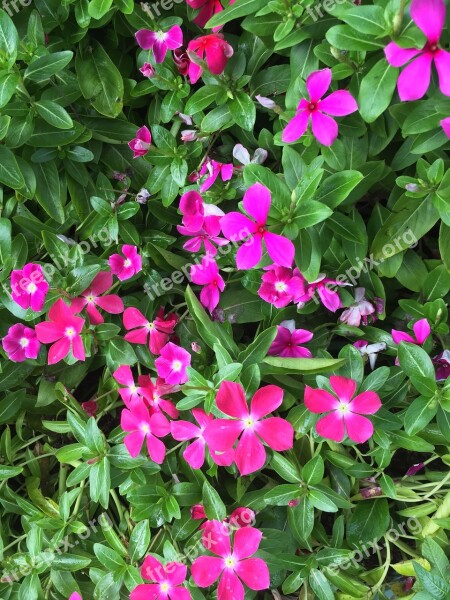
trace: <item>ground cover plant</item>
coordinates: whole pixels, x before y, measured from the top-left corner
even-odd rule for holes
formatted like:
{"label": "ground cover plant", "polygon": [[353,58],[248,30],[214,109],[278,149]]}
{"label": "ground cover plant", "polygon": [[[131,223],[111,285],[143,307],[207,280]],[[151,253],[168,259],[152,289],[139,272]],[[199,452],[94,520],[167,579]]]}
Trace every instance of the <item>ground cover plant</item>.
{"label": "ground cover plant", "polygon": [[449,11],[444,0],[322,0],[184,0],[138,3],[128,0],[4,0],[0,20],[0,600],[175,600],[301,598],[446,600],[450,595],[448,532],[450,528],[450,358],[447,302],[450,288],[450,92]]}

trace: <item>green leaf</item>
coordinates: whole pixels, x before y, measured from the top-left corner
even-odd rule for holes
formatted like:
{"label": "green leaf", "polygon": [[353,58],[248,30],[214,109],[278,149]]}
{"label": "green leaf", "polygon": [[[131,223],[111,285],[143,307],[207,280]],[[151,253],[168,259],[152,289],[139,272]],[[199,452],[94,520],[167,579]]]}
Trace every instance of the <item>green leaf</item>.
{"label": "green leaf", "polygon": [[234,98],[228,104],[231,116],[237,125],[247,131],[252,131],[255,123],[256,115],[256,108],[252,99],[245,93],[241,91],[234,92]]}
{"label": "green leaf", "polygon": [[193,93],[189,98],[186,104],[185,109],[186,114],[193,115],[203,110],[212,104],[218,94],[222,89],[222,87],[217,85],[205,85]]}
{"label": "green leaf", "polygon": [[354,29],[347,25],[337,25],[332,27],[327,31],[326,36],[327,41],[333,46],[342,50],[352,51],[354,50],[358,51],[377,50],[381,49],[385,45],[383,41],[378,41],[361,32]]}
{"label": "green leaf", "polygon": [[15,73],[5,73],[0,78],[0,109],[7,105],[13,95],[16,91],[17,86],[20,80],[19,74]]}
{"label": "green leaf", "polygon": [[258,335],[253,342],[246,347],[238,356],[238,362],[242,364],[243,368],[253,364],[259,364],[262,359],[266,356],[269,349],[277,334],[277,327],[271,327]]}
{"label": "green leaf", "polygon": [[325,576],[322,572],[317,569],[311,569],[308,580],[311,587],[316,597],[320,600],[333,600],[335,596],[330,585]]}
{"label": "green leaf", "polygon": [[347,528],[347,539],[350,544],[357,547],[365,543],[376,541],[382,537],[388,529],[390,519],[387,499],[382,499],[366,500],[359,502],[350,517]]}
{"label": "green leaf", "polygon": [[125,565],[123,558],[117,552],[106,546],[96,542],[93,546],[93,549],[96,556],[100,563],[113,573],[121,570]]}
{"label": "green leaf", "polygon": [[344,12],[340,18],[353,28],[355,30],[361,33],[381,37],[387,34],[387,25],[384,16],[384,9],[380,6],[355,6]]}
{"label": "green leaf", "polygon": [[288,517],[289,529],[298,542],[303,543],[309,538],[314,526],[314,508],[307,496],[300,499],[299,504],[288,509]]}
{"label": "green leaf", "polygon": [[202,497],[204,509],[207,516],[209,520],[213,519],[222,522],[226,518],[227,514],[226,506],[224,505],[218,492],[205,480],[202,490]]}
{"label": "green leaf", "polygon": [[0,264],[5,265],[10,257],[11,255],[11,246],[12,242],[11,235],[11,220],[4,218],[0,218]]}
{"label": "green leaf", "polygon": [[240,0],[235,4],[229,4],[225,10],[215,15],[206,23],[205,27],[207,29],[223,25],[233,20],[243,16],[255,14],[261,8],[265,5],[265,0]]}
{"label": "green leaf", "polygon": [[435,380],[435,371],[431,360],[428,354],[420,346],[406,342],[401,342],[398,350],[398,354],[400,365],[404,372],[410,377],[422,377],[430,379],[434,382]]}
{"label": "green leaf", "polygon": [[0,183],[1,183],[15,190],[19,190],[25,186],[25,181],[13,152],[4,146],[0,146]]}
{"label": "green leaf", "polygon": [[[363,119],[368,123],[372,123],[388,108],[395,90],[399,70],[389,65],[385,58],[381,58],[372,68],[369,72],[362,80],[360,86],[358,100],[359,112]],[[363,7],[366,8],[379,8],[381,11],[381,7]]]}
{"label": "green leaf", "polygon": [[429,572],[421,565],[417,562],[413,560],[414,569],[418,580],[421,583],[434,599],[439,600],[445,600],[449,597],[450,591],[450,584],[444,579],[434,574]]}
{"label": "green leaf", "polygon": [[325,204],[312,200],[306,200],[298,203],[292,221],[300,229],[311,227],[327,219],[334,212]]}
{"label": "green leaf", "polygon": [[311,358],[287,358],[270,356],[266,356],[263,360],[261,366],[266,374],[272,373],[289,374],[295,374],[300,373],[309,374],[315,374],[333,371],[345,364],[345,359]]}
{"label": "green leaf", "polygon": [[34,164],[33,168],[36,178],[36,198],[41,206],[50,217],[61,223],[65,223],[65,215],[63,199],[61,193],[60,180],[57,166],[55,161],[50,162]]}
{"label": "green leaf", "polygon": [[38,114],[46,121],[50,124],[59,129],[71,129],[73,126],[73,121],[65,109],[54,102],[47,100],[42,100],[35,103]]}
{"label": "green leaf", "polygon": [[405,432],[409,435],[414,435],[423,430],[426,425],[431,421],[436,414],[437,410],[437,405],[432,406],[430,398],[420,396],[413,401],[408,408],[405,414],[404,419]]}
{"label": "green leaf", "polygon": [[229,106],[227,105],[222,105],[215,108],[208,113],[203,119],[200,126],[202,131],[206,133],[214,133],[222,129],[225,129],[231,126],[233,123]]}
{"label": "green leaf", "polygon": [[26,68],[24,75],[24,79],[28,79],[34,82],[40,83],[49,79],[54,75],[58,73],[62,70],[69,64],[73,57],[73,51],[61,51],[39,57]]}
{"label": "green leaf", "polygon": [[88,14],[95,19],[100,19],[108,12],[112,5],[113,0],[91,0],[89,4],[88,10]]}
{"label": "green leaf", "polygon": [[335,208],[345,200],[351,192],[363,178],[363,175],[359,171],[345,170],[331,175],[322,183],[318,190],[316,199],[327,206],[331,209]]}
{"label": "green leaf", "polygon": [[334,212],[327,220],[327,226],[338,236],[344,239],[358,244],[360,243],[364,243],[364,236],[365,232],[357,228],[356,223],[348,217],[338,212]]}
{"label": "green leaf", "polygon": [[148,520],[144,520],[136,524],[131,534],[130,539],[130,558],[133,563],[140,559],[144,556],[148,548],[150,541],[151,535],[150,528]]}
{"label": "green leaf", "polygon": [[1,65],[9,69],[13,66],[16,60],[17,56],[19,41],[19,36],[16,28],[12,20],[4,10],[0,8],[0,65]]}
{"label": "green leaf", "polygon": [[324,464],[323,460],[319,454],[305,464],[302,470],[302,477],[307,485],[314,485],[319,483],[322,481],[324,474]]}

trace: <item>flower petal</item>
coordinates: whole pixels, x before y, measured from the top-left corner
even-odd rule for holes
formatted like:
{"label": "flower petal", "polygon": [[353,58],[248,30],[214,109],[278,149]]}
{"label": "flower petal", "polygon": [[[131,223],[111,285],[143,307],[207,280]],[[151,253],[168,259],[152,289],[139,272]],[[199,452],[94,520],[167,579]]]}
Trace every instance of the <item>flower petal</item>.
{"label": "flower petal", "polygon": [[60,361],[67,356],[70,350],[70,343],[69,339],[65,337],[55,342],[50,348],[48,352],[48,364],[51,365],[56,363]]}
{"label": "flower petal", "polygon": [[352,413],[351,413],[344,416],[344,420],[348,437],[353,441],[357,443],[365,443],[373,434],[374,429],[372,422],[368,418]]}
{"label": "flower petal", "polygon": [[357,385],[355,380],[348,378],[340,376],[330,376],[330,384],[337,396],[340,400],[348,403],[355,394]]}
{"label": "flower petal", "polygon": [[182,46],[183,42],[183,34],[181,29],[179,25],[174,25],[167,31],[165,39],[165,43],[169,49],[173,50],[178,48]]}
{"label": "flower petal", "polygon": [[345,434],[344,421],[341,415],[334,411],[327,416],[320,418],[316,425],[316,430],[318,434],[325,438],[330,439],[337,442],[342,442]]}
{"label": "flower petal", "polygon": [[352,95],[347,90],[339,90],[332,93],[320,102],[319,107],[320,111],[324,112],[330,115],[339,117],[348,115],[358,110],[358,106]]}
{"label": "flower petal", "polygon": [[446,12],[445,4],[443,0],[413,0],[410,10],[411,18],[427,37],[428,40],[432,45],[438,42],[441,35],[445,20]]}
{"label": "flower petal", "polygon": [[416,322],[413,326],[413,330],[417,340],[418,344],[423,344],[430,334],[431,330],[430,326],[426,318],[425,318]]}
{"label": "flower petal", "polygon": [[156,38],[156,36],[154,32],[147,29],[141,29],[136,32],[135,37],[137,42],[142,49],[147,50],[152,48]]}
{"label": "flower petal", "polygon": [[160,586],[156,584],[139,584],[131,591],[130,596],[130,600],[157,600],[160,595]]}
{"label": "flower petal", "polygon": [[262,538],[262,532],[256,528],[250,527],[245,527],[237,530],[235,534],[234,541],[233,556],[239,560],[250,557],[257,552],[260,543]]}
{"label": "flower petal", "polygon": [[339,405],[338,401],[331,393],[326,390],[320,389],[314,389],[306,385],[304,395],[304,402],[306,407],[313,413],[321,413],[336,409]]}
{"label": "flower petal", "polygon": [[141,567],[141,576],[145,579],[157,583],[161,583],[166,580],[165,570],[162,564],[154,556],[148,555],[145,559]]}
{"label": "flower petal", "polygon": [[230,545],[230,537],[228,529],[223,522],[215,520],[209,520],[205,525],[202,536],[202,542],[204,547],[211,552],[221,557],[225,557],[229,556],[231,552]]}
{"label": "flower petal", "polygon": [[291,449],[293,446],[294,430],[292,425],[287,420],[277,417],[270,417],[255,424],[254,429],[267,445],[272,449],[279,452]]}
{"label": "flower petal", "polygon": [[220,558],[209,556],[201,556],[196,559],[191,568],[192,576],[196,585],[200,587],[208,587],[217,580],[224,568],[224,561]]}
{"label": "flower petal", "polygon": [[263,445],[254,432],[250,429],[245,429],[238,443],[235,453],[235,459],[236,465],[241,475],[244,476],[257,471],[263,467],[266,459],[266,452]]}
{"label": "flower petal", "polygon": [[258,236],[255,235],[241,245],[236,254],[236,265],[239,270],[247,270],[252,268],[260,262],[262,255],[262,236],[258,235]]}
{"label": "flower petal", "polygon": [[308,126],[309,118],[309,113],[304,110],[300,112],[289,121],[287,125],[284,129],[282,133],[282,141],[286,143],[296,142],[306,131]]}
{"label": "flower petal", "polygon": [[397,83],[399,96],[402,101],[411,101],[420,99],[424,96],[429,86],[431,77],[431,66],[433,58],[433,53],[425,52],[415,59],[404,69],[400,75]]}
{"label": "flower petal", "polygon": [[257,558],[252,558],[238,562],[235,568],[235,571],[246,585],[253,590],[264,590],[269,588],[270,584],[270,574],[267,565],[264,560]]}
{"label": "flower petal", "polygon": [[291,267],[294,259],[295,249],[293,242],[287,238],[281,235],[275,234],[271,232],[267,232],[264,236],[264,240],[270,257],[274,262],[274,263],[288,268]]}
{"label": "flower petal", "polygon": [[249,416],[249,411],[244,390],[241,384],[229,381],[223,381],[220,386],[216,398],[216,403],[218,408],[224,413],[229,416],[237,418],[245,418]]}
{"label": "flower petal", "polygon": [[408,49],[402,48],[395,43],[396,42],[391,42],[385,47],[384,52],[387,60],[390,65],[394,67],[399,67],[403,66],[413,58],[422,52],[418,49]]}
{"label": "flower petal", "polygon": [[373,414],[378,411],[382,404],[380,399],[378,395],[373,391],[366,391],[356,396],[349,404],[348,408],[352,413],[365,414]]}
{"label": "flower petal", "polygon": [[245,594],[244,588],[241,582],[235,573],[230,569],[224,571],[218,586],[217,594],[217,598],[221,600],[244,600]]}
{"label": "flower petal", "polygon": [[170,584],[175,586],[179,585],[185,581],[187,573],[187,566],[178,562],[168,562],[165,567],[165,571],[167,576],[167,580]]}
{"label": "flower petal", "polygon": [[251,407],[250,412],[253,418],[260,419],[275,411],[282,403],[283,399],[283,389],[275,385],[268,385],[259,389],[254,395],[251,401]]}
{"label": "flower petal", "polygon": [[248,188],[243,197],[243,204],[245,211],[253,217],[257,221],[258,225],[265,225],[269,212],[271,204],[271,195],[269,189],[265,186],[259,183],[255,183]]}
{"label": "flower petal", "polygon": [[206,428],[203,434],[205,440],[209,448],[216,451],[224,452],[232,448],[244,427],[241,420],[221,419],[214,419]]}
{"label": "flower petal", "polygon": [[317,110],[311,114],[312,124],[312,133],[321,144],[325,146],[332,146],[338,135],[338,126],[335,120]]}
{"label": "flower petal", "polygon": [[247,238],[250,235],[256,231],[255,223],[247,217],[237,212],[231,212],[222,217],[220,221],[223,234],[227,239],[235,241],[240,241]]}
{"label": "flower petal", "polygon": [[193,469],[199,469],[203,466],[205,458],[205,441],[202,439],[198,439],[187,447],[183,452],[183,456],[186,461],[191,467]]}
{"label": "flower petal", "polygon": [[332,77],[332,72],[330,68],[327,68],[313,72],[309,75],[306,80],[306,87],[309,93],[311,102],[317,102],[326,92],[330,86]]}

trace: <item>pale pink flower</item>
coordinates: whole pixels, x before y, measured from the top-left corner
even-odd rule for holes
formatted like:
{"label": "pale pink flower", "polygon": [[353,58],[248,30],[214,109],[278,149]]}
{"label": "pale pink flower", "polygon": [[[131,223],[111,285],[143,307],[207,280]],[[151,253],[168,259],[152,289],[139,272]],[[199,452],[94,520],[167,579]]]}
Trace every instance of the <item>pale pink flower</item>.
{"label": "pale pink flower", "polygon": [[313,333],[307,330],[301,329],[295,329],[295,320],[290,320],[288,321],[283,321],[277,328],[277,334],[275,339],[269,349],[268,355],[295,358],[309,358],[312,356],[310,350],[300,344],[310,341],[313,337]]}
{"label": "pale pink flower", "polygon": [[137,132],[135,138],[128,143],[129,148],[133,151],[133,158],[143,157],[149,150],[152,139],[150,131],[146,126],[142,126]]}
{"label": "pale pink flower", "polygon": [[262,276],[262,283],[258,291],[258,295],[264,300],[272,304],[278,308],[282,308],[286,306],[296,298],[303,295],[305,292],[304,279],[294,274],[295,273],[291,268],[283,267],[274,264],[264,268],[265,272]]}
{"label": "pale pink flower", "polygon": [[448,138],[450,138],[450,117],[448,117],[440,121],[440,125],[441,125],[444,131]]}
{"label": "pale pink flower", "polygon": [[140,69],[139,69],[142,74],[146,77],[150,79],[154,76],[156,72],[154,66],[147,62],[146,61]]}
{"label": "pale pink flower", "polygon": [[233,549],[231,549],[229,532],[227,526],[217,521],[209,521],[203,531],[202,542],[206,549],[210,551],[217,556],[201,556],[196,559],[191,568],[193,580],[200,587],[208,587],[220,578],[217,593],[217,600],[244,600],[245,594],[243,582],[251,589],[256,591],[268,589],[270,585],[270,575],[266,562],[259,558],[250,558],[257,552],[262,536],[262,532],[252,527],[239,528],[234,535]]}
{"label": "pale pink flower", "polygon": [[253,217],[254,221],[238,212],[232,212],[225,215],[221,220],[221,225],[224,236],[230,240],[242,241],[247,238],[246,244],[241,245],[236,255],[236,261],[238,269],[243,270],[249,269],[258,264],[262,257],[263,245],[263,240],[269,256],[278,266],[291,267],[294,258],[295,248],[292,241],[281,235],[273,233],[268,230],[267,221],[272,200],[270,190],[260,183],[254,183],[245,193],[243,199],[243,206],[246,212]]}
{"label": "pale pink flower", "polygon": [[196,140],[198,136],[197,132],[198,131],[190,129],[192,130],[182,130],[181,133],[181,141],[185,143],[187,142],[191,142]]}
{"label": "pale pink flower", "polygon": [[409,63],[399,76],[397,86],[401,101],[411,101],[420,99],[424,96],[429,86],[431,77],[431,67],[434,61],[438,75],[440,91],[450,97],[450,53],[440,48],[438,44],[445,23],[446,9],[444,0],[413,0],[410,9],[411,18],[428,39],[423,49],[410,48],[406,49],[401,47],[394,42],[389,43],[384,51],[389,64],[394,67],[400,67]]}
{"label": "pale pink flower", "polygon": [[119,296],[114,294],[101,296],[112,286],[113,278],[111,272],[99,272],[96,276],[89,287],[82,293],[80,297],[74,298],[71,302],[71,308],[74,313],[78,313],[85,308],[91,324],[98,325],[104,322],[104,319],[97,307],[102,309],[109,314],[119,314],[123,312],[124,308],[123,302]]}
{"label": "pale pink flower", "polygon": [[[233,54],[233,49],[225,40],[222,34],[213,34],[202,36],[190,41],[187,48],[188,54],[196,54],[202,60],[206,60],[207,67],[212,74],[218,75],[222,73],[226,67],[227,61]],[[200,77],[203,71],[202,67],[191,60],[188,71],[189,77],[192,84],[196,83]]]}
{"label": "pale pink flower", "polygon": [[168,50],[174,50],[181,47],[183,43],[183,36],[182,31],[179,25],[173,25],[167,32],[160,31],[153,31],[146,29],[142,29],[136,32],[135,37],[140,47],[145,50],[152,49],[156,63],[162,63],[164,60]]}
{"label": "pale pink flower", "polygon": [[235,442],[239,439],[235,452],[235,462],[241,475],[247,475],[262,468],[266,459],[266,451],[261,439],[273,450],[282,451],[292,448],[294,431],[292,425],[287,421],[279,417],[264,418],[277,409],[283,402],[283,391],[279,386],[269,385],[258,390],[254,395],[248,408],[244,390],[241,384],[224,380],[220,385],[216,398],[217,408],[230,418],[226,419],[222,418],[216,419],[209,424],[205,430],[204,436],[209,448],[221,452],[231,449]]}
{"label": "pale pink flower", "polygon": [[330,311],[334,312],[342,307],[342,302],[338,293],[334,288],[337,286],[341,286],[352,285],[349,283],[341,282],[327,277],[323,274],[319,274],[318,278],[315,281],[308,283],[298,269],[294,269],[294,274],[298,277],[302,278],[305,283],[306,288],[305,292],[293,300],[301,309],[310,299],[314,298],[316,291],[322,304]]}
{"label": "pale pink flower", "polygon": [[220,175],[223,182],[229,181],[232,177],[233,173],[233,163],[221,163],[215,160],[208,158],[202,165],[199,173],[199,177],[207,176],[205,180],[201,183],[200,188],[201,192],[207,191],[215,182]]}
{"label": "pale pink flower", "polygon": [[123,257],[119,254],[113,254],[109,259],[109,265],[112,273],[117,276],[120,281],[123,281],[129,279],[142,270],[142,259],[138,252],[138,250],[136,246],[126,244],[122,246],[122,251]]}
{"label": "pale pink flower", "polygon": [[159,464],[163,463],[165,456],[165,445],[159,438],[167,435],[170,431],[170,424],[164,415],[160,412],[156,412],[150,415],[146,406],[142,403],[137,402],[128,409],[122,410],[121,417],[121,429],[127,433],[124,439],[124,443],[130,455],[134,458],[140,453],[142,446],[145,440],[151,460]]}
{"label": "pale pink flower", "polygon": [[203,288],[200,294],[200,299],[203,306],[211,312],[215,309],[219,302],[220,294],[225,289],[225,283],[221,276],[216,261],[208,257],[203,257],[202,260],[201,265],[192,265],[190,271],[190,276],[193,283],[203,286]]}
{"label": "pale pink flower", "polygon": [[355,327],[359,327],[362,319],[363,324],[367,326],[368,322],[367,316],[375,314],[376,310],[375,308],[365,297],[365,288],[360,287],[355,289],[355,302],[341,314],[339,320]]}
{"label": "pale pink flower", "polygon": [[307,77],[306,85],[310,98],[301,100],[297,108],[296,116],[290,121],[283,131],[282,136],[282,141],[288,143],[297,141],[307,130],[309,122],[311,121],[313,135],[322,145],[331,146],[338,135],[338,126],[335,120],[329,116],[346,116],[358,110],[357,103],[347,90],[337,90],[322,100],[322,97],[331,85],[332,72],[330,68],[325,69],[313,72]]}
{"label": "pale pink flower", "polygon": [[124,327],[128,331],[124,339],[129,342],[135,344],[147,344],[148,339],[149,348],[152,353],[158,355],[173,333],[177,322],[177,316],[171,313],[164,315],[164,309],[161,307],[153,321],[149,321],[137,308],[131,307],[125,310],[123,316]]}
{"label": "pale pink flower", "polygon": [[353,379],[337,376],[331,376],[329,381],[335,395],[324,389],[313,389],[307,385],[305,389],[304,398],[305,405],[312,413],[330,413],[318,420],[316,427],[317,433],[323,437],[341,443],[346,432],[350,440],[359,443],[365,443],[373,434],[373,423],[363,415],[376,413],[382,405],[379,397],[374,391],[366,391],[353,398],[357,385]]}
{"label": "pale pink flower", "polygon": [[382,342],[370,344],[364,340],[358,340],[352,345],[359,350],[362,357],[367,356],[369,361],[370,366],[372,370],[375,368],[376,361],[378,356],[378,353],[386,349],[386,343]]}
{"label": "pale pink flower", "polygon": [[264,163],[267,158],[268,154],[267,150],[258,147],[255,151],[252,159],[249,152],[242,144],[236,144],[233,149],[233,157],[244,166],[250,164],[260,164]]}
{"label": "pale pink flower", "polygon": [[83,318],[75,316],[70,308],[66,305],[62,299],[58,299],[52,306],[48,313],[49,321],[38,323],[35,328],[37,337],[39,341],[45,344],[53,343],[48,352],[48,365],[54,364],[60,361],[72,351],[73,356],[79,360],[85,361],[85,351],[80,333],[85,322]]}
{"label": "pale pink flower", "polygon": [[[203,435],[205,429],[209,423],[213,421],[213,416],[206,414],[203,409],[193,408],[192,413],[199,426],[187,421],[171,421],[171,432],[174,439],[178,441],[188,441],[194,439],[193,443],[187,446],[183,452],[183,457],[193,469],[199,469],[203,466],[205,459],[206,442]],[[214,462],[220,466],[227,466],[231,465],[234,459],[234,450],[228,450],[221,453],[213,451],[209,451]]]}
{"label": "pale pink flower", "polygon": [[40,312],[43,308],[46,296],[49,289],[49,285],[45,279],[42,268],[39,264],[28,263],[21,270],[13,270],[11,273],[11,280],[12,298],[21,308],[26,309],[30,308],[35,312]]}
{"label": "pale pink flower", "polygon": [[22,362],[28,359],[36,359],[38,355],[40,347],[40,343],[34,330],[21,324],[15,324],[8,329],[8,333],[2,340],[2,346],[8,357],[13,362]]}
{"label": "pale pink flower", "polygon": [[186,578],[187,573],[187,569],[186,565],[176,562],[168,562],[164,567],[154,556],[147,556],[141,568],[141,577],[154,583],[148,584],[138,584],[132,591],[130,595],[130,600],[191,600],[191,593],[182,585]]}
{"label": "pale pink flower", "polygon": [[187,382],[189,378],[187,372],[187,368],[191,363],[191,355],[183,348],[169,341],[161,350],[160,355],[155,361],[155,366],[159,377],[164,378],[165,383],[173,385],[180,385]]}
{"label": "pale pink flower", "polygon": [[277,107],[277,105],[272,99],[260,95],[256,95],[255,98],[258,102],[259,104],[265,108],[273,110]]}

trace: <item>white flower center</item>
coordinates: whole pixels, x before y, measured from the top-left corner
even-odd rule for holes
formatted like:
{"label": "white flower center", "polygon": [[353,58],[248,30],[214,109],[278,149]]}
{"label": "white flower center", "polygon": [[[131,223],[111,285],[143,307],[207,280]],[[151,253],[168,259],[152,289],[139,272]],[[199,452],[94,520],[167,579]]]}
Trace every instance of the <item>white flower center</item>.
{"label": "white flower center", "polygon": [[236,562],[236,561],[231,555],[224,560],[226,569],[227,568],[232,568],[235,566]]}
{"label": "white flower center", "polygon": [[145,433],[146,434],[150,433],[150,428],[148,424],[147,423],[143,423],[140,427],[141,431]]}
{"label": "white flower center", "polygon": [[350,411],[348,407],[348,403],[344,403],[342,401],[339,405],[337,410],[343,414],[348,414]]}
{"label": "white flower center", "polygon": [[27,287],[27,291],[31,294],[35,293],[37,291],[37,287],[35,283],[29,283]]}
{"label": "white flower center", "polygon": [[130,386],[129,387],[130,392],[134,394],[135,393],[137,393],[137,386],[134,384]]}
{"label": "white flower center", "polygon": [[166,33],[162,31],[158,31],[157,33],[156,31],[156,36],[158,40],[163,41],[164,41],[166,37]]}
{"label": "white flower center", "polygon": [[22,337],[19,342],[19,343],[22,348],[26,348],[29,344],[29,340],[27,338],[23,337]]}
{"label": "white flower center", "polygon": [[88,303],[90,304],[94,304],[95,302],[95,297],[91,294],[86,297]]}
{"label": "white flower center", "polygon": [[128,268],[128,266],[129,268],[132,264],[130,259],[126,259],[124,262],[124,267]]}
{"label": "white flower center", "polygon": [[152,322],[146,322],[148,323],[144,326],[149,330],[153,330],[155,327],[154,323]]}
{"label": "white flower center", "polygon": [[276,282],[274,288],[275,286],[276,291],[281,292],[282,292],[286,291],[287,287],[286,283],[279,281],[280,282]]}
{"label": "white flower center", "polygon": [[183,365],[182,366],[182,362],[178,360],[174,360],[172,363],[172,369],[177,372],[181,370]]}
{"label": "white flower center", "polygon": [[76,335],[76,333],[73,327],[67,327],[65,331],[65,336],[71,339],[72,338]]}
{"label": "white flower center", "polygon": [[243,421],[245,428],[249,428],[250,429],[254,427],[255,421],[250,417],[248,418],[243,420]]}

